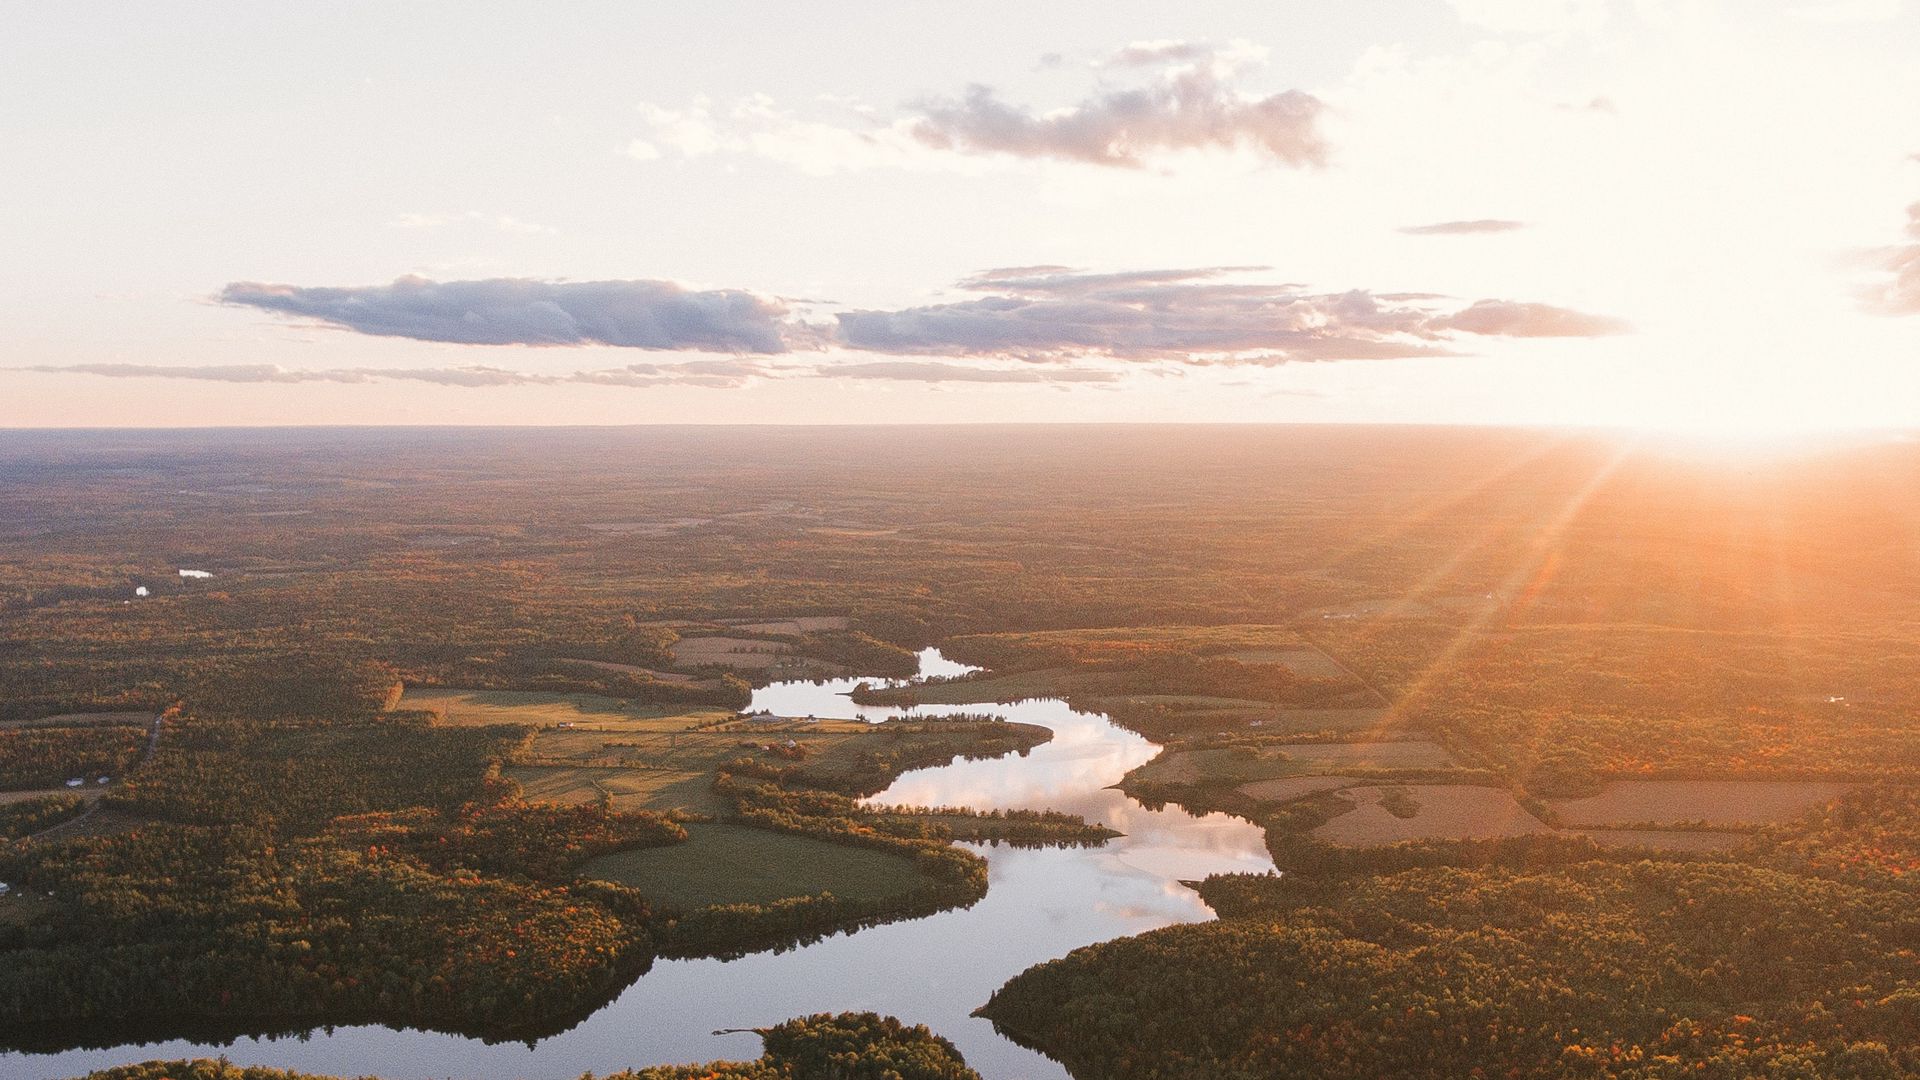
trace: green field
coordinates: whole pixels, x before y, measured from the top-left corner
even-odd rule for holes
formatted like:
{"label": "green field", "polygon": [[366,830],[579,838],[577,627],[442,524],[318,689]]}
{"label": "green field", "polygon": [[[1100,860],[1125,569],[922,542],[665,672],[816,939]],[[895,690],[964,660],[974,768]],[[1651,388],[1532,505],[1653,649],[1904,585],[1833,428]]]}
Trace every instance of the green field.
{"label": "green field", "polygon": [[892,854],[742,826],[715,823],[688,825],[689,841],[677,845],[620,852],[596,858],[582,867],[582,876],[633,886],[659,905],[685,911],[721,904],[761,903],[828,892],[846,899],[882,899],[904,894],[928,883],[908,859]]}

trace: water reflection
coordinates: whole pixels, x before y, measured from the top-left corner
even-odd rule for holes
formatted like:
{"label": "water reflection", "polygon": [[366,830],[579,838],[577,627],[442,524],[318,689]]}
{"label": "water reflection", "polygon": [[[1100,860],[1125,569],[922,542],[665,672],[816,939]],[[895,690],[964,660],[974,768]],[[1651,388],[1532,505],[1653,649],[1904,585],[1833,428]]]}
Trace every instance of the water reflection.
{"label": "water reflection", "polygon": [[[175,1042],[55,1055],[0,1055],[0,1076],[24,1080],[72,1076],[97,1068],[151,1058],[226,1055],[239,1064],[262,1064],[341,1076],[375,1074],[397,1080],[460,1076],[484,1080],[561,1080],[650,1064],[758,1055],[751,1035],[712,1035],[714,1029],[760,1026],[811,1012],[868,1009],[927,1024],[956,1043],[971,1064],[992,1080],[1056,1080],[1066,1075],[1057,1063],[1001,1039],[987,1022],[967,1015],[1015,973],[1081,946],[1212,915],[1180,881],[1213,873],[1272,869],[1257,828],[1225,815],[1192,816],[1176,808],[1152,811],[1107,786],[1157,751],[1148,740],[1053,700],[992,707],[1010,719],[1052,727],[1055,739],[1021,757],[965,762],[903,775],[874,803],[1068,810],[1127,834],[1101,847],[1056,849],[976,848],[989,858],[990,893],[972,908],[835,936],[792,951],[734,960],[662,961],[608,1006],[574,1029],[534,1045],[490,1045],[456,1036],[364,1026],[315,1033],[301,1041],[243,1039],[225,1047]],[[772,685],[756,693],[751,707],[786,715],[882,719],[903,710],[857,707],[845,696],[860,679]],[[955,674],[959,667],[929,649],[920,662],[923,674]],[[982,710],[979,705],[913,709],[919,715]]]}

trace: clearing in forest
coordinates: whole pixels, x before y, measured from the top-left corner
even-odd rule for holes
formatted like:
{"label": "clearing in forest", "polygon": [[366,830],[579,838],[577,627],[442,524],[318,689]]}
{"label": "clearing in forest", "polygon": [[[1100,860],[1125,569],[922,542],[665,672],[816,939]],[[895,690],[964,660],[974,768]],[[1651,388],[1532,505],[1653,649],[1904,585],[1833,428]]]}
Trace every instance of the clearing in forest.
{"label": "clearing in forest", "polygon": [[656,904],[684,912],[721,904],[762,903],[826,892],[849,900],[879,900],[901,895],[929,883],[909,859],[895,854],[737,825],[717,823],[688,824],[689,841],[682,844],[617,852],[591,860],[581,869],[581,876],[631,885]]}
{"label": "clearing in forest", "polygon": [[670,647],[676,664],[687,667],[716,666],[753,670],[772,668],[788,659],[794,648],[787,642],[720,636],[682,638]]}
{"label": "clearing in forest", "polygon": [[421,710],[435,713],[442,723],[459,726],[481,726],[495,724],[518,724],[538,728],[561,726],[606,725],[657,727],[662,730],[679,730],[706,721],[732,716],[731,710],[632,705],[604,695],[407,687],[397,707],[402,710]]}
{"label": "clearing in forest", "polygon": [[1341,814],[1313,829],[1311,836],[1334,843],[1357,846],[1382,845],[1411,840],[1459,840],[1518,836],[1556,831],[1533,816],[1503,789],[1488,786],[1434,785],[1374,786],[1346,788],[1340,795],[1356,804],[1354,810]]}
{"label": "clearing in forest", "polygon": [[1424,739],[1351,743],[1293,743],[1167,751],[1129,775],[1132,780],[1185,785],[1239,785],[1258,781],[1347,770],[1442,769],[1454,767],[1456,763],[1443,747]]}
{"label": "clearing in forest", "polygon": [[684,673],[670,672],[634,665],[581,658],[559,657],[555,660],[560,663],[580,665],[606,671],[637,675],[663,682],[686,683],[694,681],[694,677]]}
{"label": "clearing in forest", "polygon": [[502,776],[519,784],[526,801],[573,805],[597,803],[604,797],[618,810],[688,811],[703,814],[726,813],[731,807],[712,790],[713,774],[706,769],[683,769],[589,766],[514,765],[503,768]]}

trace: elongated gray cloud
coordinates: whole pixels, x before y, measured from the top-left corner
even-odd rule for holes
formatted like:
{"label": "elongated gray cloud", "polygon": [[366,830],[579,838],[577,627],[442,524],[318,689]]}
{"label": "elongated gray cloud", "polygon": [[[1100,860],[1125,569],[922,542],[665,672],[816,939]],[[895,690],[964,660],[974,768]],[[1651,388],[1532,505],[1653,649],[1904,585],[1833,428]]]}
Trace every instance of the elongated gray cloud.
{"label": "elongated gray cloud", "polygon": [[740,290],[691,291],[672,282],[652,280],[566,282],[514,279],[441,282],[405,276],[387,285],[348,287],[307,287],[241,281],[227,285],[217,297],[220,302],[304,318],[369,334],[471,344],[566,345],[599,344],[658,350],[692,350],[770,354],[784,352],[794,327],[781,303]]}
{"label": "elongated gray cloud", "polygon": [[1920,314],[1920,202],[1908,207],[1908,221],[1905,232],[1909,242],[1876,252],[1874,260],[1878,268],[1890,275],[1886,280],[1861,290],[1861,298],[1868,310],[1878,314],[1899,316]]}
{"label": "elongated gray cloud", "polygon": [[1220,281],[1241,268],[1082,275],[1052,267],[1027,267],[985,273],[962,283],[964,288],[991,293],[974,299],[896,310],[855,310],[838,314],[839,342],[850,348],[879,353],[1017,357],[1030,360],[1059,360],[1081,355],[1191,363],[1277,363],[1306,360],[1372,359],[1446,355],[1459,337],[1589,337],[1625,332],[1623,321],[1541,304],[1486,299],[1453,311],[1435,311],[1429,294],[1311,293],[1299,286]]}
{"label": "elongated gray cloud", "polygon": [[1517,220],[1489,218],[1441,222],[1423,225],[1403,227],[1397,231],[1407,235],[1423,236],[1492,234],[1519,230],[1527,227],[1527,223]]}
{"label": "elongated gray cloud", "polygon": [[1065,108],[1038,113],[1002,100],[992,88],[976,83],[958,97],[923,101],[910,133],[926,146],[960,153],[1055,159],[1102,166],[1137,167],[1156,154],[1168,151],[1249,148],[1285,165],[1299,167],[1323,164],[1328,152],[1318,127],[1324,103],[1302,90],[1288,90],[1262,97],[1244,95],[1232,86],[1233,65],[1216,62],[1220,54],[1209,48],[1184,41],[1130,45],[1112,59],[1117,67],[1166,66],[1163,77],[1149,86],[1105,91]]}
{"label": "elongated gray cloud", "polygon": [[[990,363],[773,368],[754,355],[850,350],[888,355],[1066,364],[1081,357],[1182,364],[1252,364],[1455,355],[1472,338],[1598,337],[1628,331],[1621,320],[1538,303],[1489,298],[1466,303],[1426,292],[1312,292],[1302,285],[1246,280],[1258,267],[1235,266],[1087,273],[1051,265],[991,269],[957,283],[965,299],[903,308],[846,310],[812,323],[778,303],[738,289],[695,292],[661,281],[598,282],[579,293],[569,284],[508,279],[444,284],[415,279],[359,289],[231,284],[219,296],[228,303],[314,319],[364,333],[458,343],[564,345],[619,344],[638,349],[732,352],[731,357],[545,375],[484,366],[407,369],[285,369],[264,365],[169,369],[172,377],[241,382],[408,380],[467,386],[570,382],[643,387],[669,385],[728,387],[782,374],[980,382],[1042,381]],[[663,296],[668,307],[699,297],[701,317],[605,330],[620,319],[595,308],[600,302],[624,311]],[[572,305],[572,334],[505,332],[529,320],[529,298],[559,295]],[[151,375],[149,365],[89,365],[95,375]],[[1047,375],[1047,381],[1107,381],[1105,371],[1085,376]]]}

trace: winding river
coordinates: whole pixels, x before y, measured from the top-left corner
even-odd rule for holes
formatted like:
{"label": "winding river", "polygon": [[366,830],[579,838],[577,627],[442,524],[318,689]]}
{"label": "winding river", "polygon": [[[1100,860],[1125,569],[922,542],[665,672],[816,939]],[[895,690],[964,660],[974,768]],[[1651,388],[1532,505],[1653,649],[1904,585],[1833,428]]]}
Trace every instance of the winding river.
{"label": "winding river", "polygon": [[[877,803],[1066,810],[1126,834],[1100,847],[1031,850],[970,844],[989,860],[990,892],[973,907],[829,937],[806,947],[730,960],[661,960],[614,1001],[573,1029],[530,1046],[377,1026],[342,1027],[301,1036],[204,1044],[176,1041],[42,1055],[0,1054],[0,1075],[13,1080],[51,1080],[145,1059],[225,1055],[239,1065],[266,1065],[337,1076],[376,1075],[394,1080],[460,1077],[475,1080],[566,1080],[643,1065],[757,1057],[760,1046],[751,1034],[713,1035],[716,1029],[762,1026],[818,1011],[870,1010],[925,1024],[953,1041],[987,1080],[1057,1080],[1067,1073],[1048,1058],[1010,1043],[970,1012],[1019,971],[1082,946],[1175,923],[1205,920],[1212,914],[1182,882],[1221,872],[1262,872],[1273,868],[1257,827],[1225,815],[1193,816],[1174,806],[1152,811],[1108,786],[1156,753],[1157,746],[1097,715],[1078,712],[1053,699],[991,707],[1012,720],[1047,726],[1055,738],[1024,756],[961,762],[907,773],[872,800]],[[750,707],[780,714],[881,719],[903,711],[855,706],[847,696],[859,679],[772,684],[756,692]],[[954,675],[966,670],[930,648],[921,654],[921,676]],[[917,714],[983,710],[977,706],[922,707]]]}

